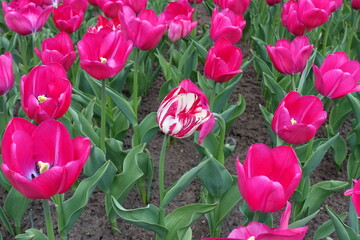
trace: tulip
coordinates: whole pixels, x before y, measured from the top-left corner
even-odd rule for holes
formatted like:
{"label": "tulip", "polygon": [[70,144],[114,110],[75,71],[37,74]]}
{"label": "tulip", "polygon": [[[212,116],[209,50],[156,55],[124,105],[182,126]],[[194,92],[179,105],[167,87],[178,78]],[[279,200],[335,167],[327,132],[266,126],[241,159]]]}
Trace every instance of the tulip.
{"label": "tulip", "polygon": [[236,164],[238,179],[238,186],[242,196],[252,211],[271,212],[277,211],[284,207],[289,198],[293,194],[301,179],[302,173],[301,167],[299,166],[298,159],[294,150],[292,147],[283,145],[272,149],[261,143],[258,143],[250,146],[243,166],[237,158]]}
{"label": "tulip", "polygon": [[271,124],[272,130],[283,140],[291,144],[299,144],[307,142],[314,137],[319,128],[326,119],[327,115],[321,100],[318,97],[310,95],[302,96],[302,98],[298,92],[290,91],[280,103],[275,112]]}
{"label": "tulip", "polygon": [[56,27],[58,29],[63,32],[70,34],[76,31],[80,26],[83,20],[84,16],[84,14],[82,10],[78,10],[74,8],[69,5],[60,5],[58,8],[54,9],[53,14],[53,20]]}
{"label": "tulip", "polygon": [[352,8],[356,10],[360,10],[360,0],[352,0],[351,3]]}
{"label": "tulip", "polygon": [[43,122],[37,126],[21,118],[13,118],[6,127],[2,143],[2,160],[1,169],[13,187],[26,197],[32,199],[48,199],[57,194],[65,193],[68,190],[78,177],[91,151],[91,144],[89,138],[80,136],[72,139],[65,126],[60,122],[53,120],[48,120]]}
{"label": "tulip", "polygon": [[97,0],[97,3],[100,9],[102,10],[106,17],[113,18],[117,16],[119,12],[123,5],[123,1],[121,0]]}
{"label": "tulip", "polygon": [[334,99],[340,98],[350,93],[360,91],[360,86],[358,83],[360,79],[360,63],[354,60],[350,60],[345,52],[336,52],[327,56],[324,61],[320,68],[313,64],[313,70],[315,77],[315,87],[318,92],[324,96]]}
{"label": "tulip", "polygon": [[135,13],[139,13],[146,8],[147,4],[147,0],[124,0],[125,5],[127,5],[131,7]]}
{"label": "tulip", "polygon": [[213,8],[210,30],[210,37],[215,43],[219,38],[223,37],[230,41],[233,44],[237,43],[242,37],[242,32],[245,27],[246,22],[241,14],[237,14],[233,12],[233,11],[229,9],[225,9],[220,12],[217,8]]}
{"label": "tulip", "polygon": [[78,51],[80,59],[80,66],[88,73],[95,78],[99,80],[113,77],[122,70],[126,63],[126,61],[132,49],[132,42],[126,39],[124,35],[121,31],[112,31],[104,35],[101,31],[97,33],[86,33],[83,38],[83,39],[78,42]]}
{"label": "tulip", "polygon": [[271,6],[275,5],[281,2],[283,0],[265,0],[268,5]]}
{"label": "tulip", "polygon": [[343,2],[343,0],[332,0],[333,2],[334,3],[332,8],[330,9],[331,13],[337,11],[341,6]]}
{"label": "tulip", "polygon": [[44,9],[34,3],[27,0],[19,0],[17,1],[11,1],[8,6],[7,1],[2,1],[2,6],[4,14],[4,17],[6,24],[9,28],[11,30],[21,35],[29,35],[33,33],[37,32],[41,30],[45,24],[52,10],[52,6],[49,6]]}
{"label": "tulip", "polygon": [[215,44],[209,51],[206,58],[204,69],[206,78],[212,79],[217,82],[224,82],[228,81],[243,70],[239,69],[242,62],[242,53],[240,48],[233,46],[231,42],[225,38],[221,38],[215,42]]}
{"label": "tulip", "polygon": [[38,124],[49,119],[59,118],[63,116],[69,108],[71,101],[72,86],[67,77],[65,69],[59,64],[55,63],[53,63],[46,65],[38,65],[31,70],[28,75],[22,76],[20,83],[21,98],[22,108],[27,114],[29,118],[35,120]]}
{"label": "tulip", "polygon": [[223,9],[228,8],[237,14],[244,14],[248,8],[250,3],[250,0],[214,0],[215,5],[216,5]]}
{"label": "tulip", "polygon": [[110,20],[100,15],[98,15],[97,25],[88,27],[87,32],[92,33],[99,33],[100,31],[101,30],[104,35],[112,31],[119,30],[121,30],[121,26],[120,21],[118,17],[116,17]]}
{"label": "tulip", "polygon": [[165,18],[165,22],[169,27],[169,31],[168,36],[170,41],[174,42],[184,37],[188,36],[191,32],[197,25],[197,21],[192,21],[195,9],[191,7],[187,0],[180,0],[174,1],[169,3],[166,7],[164,13]]}
{"label": "tulip", "polygon": [[328,19],[332,11],[331,10],[335,8],[335,2],[332,0],[299,0],[298,3],[298,17],[301,23],[303,23],[306,27],[310,28],[314,28],[319,26],[325,23]]}
{"label": "tulip", "polygon": [[313,45],[309,45],[309,39],[305,36],[298,36],[291,42],[286,39],[281,39],[277,41],[275,46],[267,45],[267,51],[271,59],[276,70],[283,74],[293,74],[298,73],[303,71],[306,65],[307,61],[311,54],[313,50]]}
{"label": "tulip", "polygon": [[280,218],[280,228],[270,228],[265,224],[257,222],[253,222],[249,223],[246,227],[241,226],[233,230],[227,238],[212,238],[200,239],[203,240],[249,240],[253,239],[258,240],[270,240],[268,239],[277,240],[303,240],[309,227],[308,226],[290,229],[289,230],[288,225],[291,213],[291,206],[290,202],[287,202],[286,207]]}
{"label": "tulip", "polygon": [[88,7],[88,1],[86,0],[63,0],[63,4],[66,5],[70,6],[75,9],[80,10],[84,12],[86,12],[86,11]]}
{"label": "tulip", "polygon": [[166,30],[165,18],[163,14],[158,17],[155,12],[151,9],[147,9],[143,11],[137,16],[133,10],[129,6],[124,6],[122,11],[119,12],[119,16],[122,26],[122,30],[128,39],[133,41],[134,46],[142,50],[149,50],[155,48],[161,39],[164,34]]}
{"label": "tulip", "polygon": [[355,209],[358,216],[360,216],[360,183],[359,179],[357,180],[353,180],[354,186],[352,189],[348,189],[344,194],[346,196],[352,196],[351,199]]}
{"label": "tulip", "polygon": [[184,138],[189,136],[197,130],[200,130],[199,139],[199,146],[205,137],[211,132],[215,125],[215,119],[213,115],[210,111],[207,97],[190,79],[186,79],[180,82],[179,86],[172,90],[164,99],[161,103],[157,113],[157,121],[162,131],[167,134],[177,138]]}
{"label": "tulip", "polygon": [[89,4],[94,6],[98,6],[97,0],[88,0],[88,2]]}
{"label": "tulip", "polygon": [[34,48],[35,52],[42,62],[43,64],[54,63],[58,63],[62,65],[67,72],[75,60],[76,56],[72,42],[70,37],[66,32],[62,32],[57,34],[54,38],[48,38],[43,41],[41,45],[42,53],[38,48]]}
{"label": "tulip", "polygon": [[10,52],[6,52],[5,54],[1,55],[0,56],[0,96],[4,95],[5,94],[12,89],[12,88],[14,84],[14,75],[12,61],[12,56]]}
{"label": "tulip", "polygon": [[298,2],[295,0],[291,0],[285,3],[284,3],[281,14],[281,22],[284,27],[288,29],[288,31],[297,36],[300,36],[304,35],[305,31],[311,31],[311,28],[308,28],[299,21],[297,12],[298,6]]}

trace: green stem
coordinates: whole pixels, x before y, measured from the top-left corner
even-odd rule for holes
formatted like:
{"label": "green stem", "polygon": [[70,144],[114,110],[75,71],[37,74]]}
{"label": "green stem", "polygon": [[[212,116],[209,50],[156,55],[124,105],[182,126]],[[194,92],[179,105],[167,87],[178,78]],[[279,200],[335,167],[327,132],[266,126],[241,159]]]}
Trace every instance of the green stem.
{"label": "green stem", "polygon": [[29,69],[28,60],[26,53],[27,51],[26,52],[27,46],[26,48],[27,44],[27,40],[25,36],[20,36],[20,48],[21,52],[20,50],[22,61],[22,63],[25,69],[24,74],[28,74]]}
{"label": "green stem", "polygon": [[225,139],[226,125],[225,121],[221,115],[216,113],[214,113],[214,115],[219,124],[220,128],[219,139],[219,145],[217,153],[217,159],[223,166],[224,164],[224,155],[223,151]]}
{"label": "green stem", "polygon": [[353,36],[357,31],[357,29],[359,25],[359,21],[360,17],[357,12],[357,10],[353,9],[352,10],[351,15],[351,19],[353,23],[352,27],[352,31],[349,35],[348,41],[346,47],[346,52],[351,58],[350,53],[351,55],[351,48],[353,37]]}
{"label": "green stem", "polygon": [[32,53],[33,51],[33,64],[35,67],[36,63],[37,56],[34,50],[36,46],[36,33],[32,33],[32,42],[33,46],[32,51],[33,49]]}
{"label": "green stem", "polygon": [[[165,192],[165,183],[164,185],[165,179],[164,175],[165,171],[165,160],[166,150],[170,137],[170,136],[165,134],[163,140],[163,142],[160,154],[159,165],[159,189],[160,205],[159,222],[161,226],[165,226],[165,209],[162,205],[162,202],[164,198]],[[159,236],[157,236],[157,239],[163,239]]]}
{"label": "green stem", "polygon": [[254,213],[253,220],[251,220],[257,222],[259,220],[260,212],[261,211],[255,211]]}
{"label": "green stem", "polygon": [[65,240],[67,239],[67,235],[66,234],[63,230],[65,224],[64,220],[63,205],[64,198],[64,194],[58,194],[53,196],[53,201],[54,201],[56,205],[55,204],[58,220],[58,232],[60,235],[61,239]]}
{"label": "green stem", "polygon": [[293,75],[290,75],[292,87],[293,92],[294,91],[296,91],[295,74],[291,74]]}
{"label": "green stem", "polygon": [[3,106],[4,118],[5,123],[9,122],[8,121],[8,113],[6,105],[7,97],[5,93],[2,98],[3,102]]}
{"label": "green stem", "polygon": [[[133,110],[135,114],[137,121],[138,121],[138,82],[139,62],[139,49],[135,48],[134,49],[135,54],[134,65],[134,69],[133,88],[133,93],[132,97],[133,101]],[[139,128],[137,123],[135,126],[133,126],[134,133],[133,138],[134,138],[133,143],[133,147],[138,146],[136,145],[140,144],[139,133]]]}
{"label": "green stem", "polygon": [[326,54],[326,50],[328,37],[330,29],[331,23],[331,21],[329,21],[325,24],[327,24],[326,27],[324,39],[322,52],[323,54],[321,55],[325,56]]}
{"label": "green stem", "polygon": [[55,236],[54,233],[52,220],[50,210],[48,199],[43,199],[43,207],[44,211],[45,219],[46,228],[48,237],[49,240],[55,240]]}
{"label": "green stem", "polygon": [[106,79],[104,79],[103,81],[102,79],[101,96],[101,135],[100,144],[100,148],[105,154],[106,150],[105,145],[106,125],[106,86]]}
{"label": "green stem", "polygon": [[308,143],[306,155],[305,160],[305,162],[308,160],[312,153],[313,147],[314,138],[312,138]]}

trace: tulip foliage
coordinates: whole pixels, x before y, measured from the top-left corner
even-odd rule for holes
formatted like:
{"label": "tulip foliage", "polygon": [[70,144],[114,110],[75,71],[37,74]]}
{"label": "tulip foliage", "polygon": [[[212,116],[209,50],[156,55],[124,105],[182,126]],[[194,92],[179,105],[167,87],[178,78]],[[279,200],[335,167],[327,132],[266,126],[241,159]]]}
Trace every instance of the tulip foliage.
{"label": "tulip foliage", "polygon": [[[201,217],[207,221],[208,230],[202,239],[264,240],[275,239],[318,239],[336,235],[337,239],[358,239],[360,208],[360,72],[359,1],[325,0],[176,0],[172,1],[122,0],[43,0],[3,0],[0,21],[0,133],[1,137],[0,186],[6,193],[0,202],[0,239],[65,239],[86,206],[95,188],[104,196],[104,211],[113,231],[127,231],[118,222],[119,218],[152,233],[152,240],[193,240],[192,226]],[[231,129],[242,114],[247,114],[245,96],[232,94],[241,81],[250,81],[246,72],[253,70],[261,83],[262,103],[259,107],[270,137],[270,145],[259,142],[247,143],[243,159],[232,154],[237,145],[232,143]],[[196,164],[172,183],[166,178],[168,161],[178,151],[175,139],[194,142],[194,159],[182,159]],[[41,229],[24,229],[24,220],[30,201],[42,199],[45,220]],[[312,173],[327,159],[338,169],[346,169],[347,180],[332,179],[313,183]],[[348,196],[349,213],[335,212],[323,203],[338,191]],[[186,202],[174,208],[176,198],[190,186],[201,185],[196,202]],[[313,230],[306,225],[322,211],[331,219]],[[228,234],[223,232],[227,217],[232,212],[238,215],[237,226]],[[159,109],[147,109],[144,99],[150,92],[158,95]],[[156,137],[164,137],[159,155],[150,147]],[[129,195],[135,191],[141,207],[129,206]],[[273,224],[273,215],[281,213],[280,224]],[[56,214],[51,212],[50,203],[55,206]],[[51,222],[57,220],[56,229]]]}

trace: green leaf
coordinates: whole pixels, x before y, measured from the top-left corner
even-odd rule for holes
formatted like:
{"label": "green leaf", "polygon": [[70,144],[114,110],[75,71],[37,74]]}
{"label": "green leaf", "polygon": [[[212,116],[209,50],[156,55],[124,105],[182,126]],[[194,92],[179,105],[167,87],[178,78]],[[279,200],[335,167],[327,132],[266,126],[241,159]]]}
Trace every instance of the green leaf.
{"label": "green leaf", "polygon": [[275,99],[275,102],[273,102],[273,105],[276,106],[281,102],[284,97],[286,93],[282,88],[275,80],[275,79],[266,73],[264,73],[263,76],[263,80],[266,87],[272,94],[274,99]]}
{"label": "green leaf", "polygon": [[354,113],[355,117],[357,122],[360,123],[360,100],[356,97],[353,95],[359,96],[355,94],[357,93],[352,93],[354,94],[348,94],[347,97],[351,105],[352,109],[352,113]]}
{"label": "green leaf", "polygon": [[218,113],[220,113],[227,105],[228,100],[236,86],[239,82],[241,78],[241,75],[238,75],[234,81],[219,93],[215,96],[215,99],[212,111]]}
{"label": "green leaf", "polygon": [[328,213],[329,214],[335,228],[336,233],[338,237],[338,239],[345,240],[354,240],[359,239],[359,236],[355,233],[353,229],[346,225],[344,223],[336,213],[331,210],[327,205],[326,207],[325,207]]}
{"label": "green leaf", "polygon": [[48,240],[48,238],[43,233],[38,230],[34,229],[27,229],[24,234],[20,234],[15,237],[15,239],[20,240]]}
{"label": "green leaf", "polygon": [[21,228],[23,217],[27,209],[30,202],[30,199],[29,199],[24,196],[14,188],[12,188],[8,194],[8,195],[5,201],[4,208],[5,211],[9,217],[10,218],[14,221],[15,227],[16,228]]}
{"label": "green leaf", "polygon": [[0,206],[0,219],[3,225],[3,227],[4,225],[6,229],[13,237],[15,234],[9,221],[7,216],[6,215],[6,214],[2,208]]}
{"label": "green leaf", "polygon": [[289,228],[297,228],[305,226],[308,222],[314,218],[320,211],[321,210],[318,210],[316,211],[310,215],[294,222],[289,225]]}
{"label": "green leaf", "polygon": [[146,207],[142,208],[132,209],[129,210],[122,207],[120,203],[112,196],[111,200],[113,208],[118,215],[123,219],[135,225],[148,230],[152,231],[156,233],[161,237],[165,237],[168,231],[167,229],[159,224],[160,214],[160,210],[155,206],[150,204]]}
{"label": "green leaf", "polygon": [[196,204],[192,204],[188,205],[178,208],[165,217],[165,226],[169,231],[165,239],[170,240],[183,239],[189,227],[200,217],[204,214],[208,212],[213,210],[218,204],[202,204],[198,203]]}
{"label": "green leaf", "polygon": [[[334,232],[335,230],[334,226],[331,220],[329,220],[324,223],[316,230],[314,235],[313,240],[319,240],[324,238],[328,236]],[[346,213],[345,213],[338,215],[339,219],[342,221],[347,217]]]}
{"label": "green leaf", "polygon": [[246,106],[246,102],[244,97],[243,96],[239,94],[237,103],[234,105],[232,105],[227,109],[225,111],[221,113],[221,115],[224,119],[226,123],[226,129],[229,129],[234,121],[239,118],[239,116],[243,114],[245,110]]}
{"label": "green leaf", "polygon": [[114,164],[120,173],[123,169],[123,162],[127,155],[130,150],[123,150],[123,142],[120,141],[113,138],[108,138],[104,141],[106,141],[106,157],[110,159]]}
{"label": "green leaf", "polygon": [[334,106],[331,111],[329,117],[329,123],[332,128],[334,132],[338,132],[341,125],[352,112],[352,111],[348,98],[340,98],[342,99],[338,99],[334,100]]}
{"label": "green leaf", "polygon": [[162,71],[164,74],[166,80],[168,81],[172,79],[171,70],[171,64],[168,62],[166,60],[163,56],[159,50],[160,49],[156,49],[157,51],[156,55],[159,61]]}
{"label": "green leaf", "polygon": [[254,66],[257,72],[260,73],[265,74],[265,73],[269,76],[273,76],[273,75],[272,71],[264,60],[260,57],[252,50],[250,50],[252,54],[254,57]]}
{"label": "green leaf", "polygon": [[156,112],[152,112],[146,116],[140,124],[139,127],[139,136],[140,134],[141,143],[149,143],[157,131],[158,131],[159,127],[158,123],[156,121],[157,114]]}

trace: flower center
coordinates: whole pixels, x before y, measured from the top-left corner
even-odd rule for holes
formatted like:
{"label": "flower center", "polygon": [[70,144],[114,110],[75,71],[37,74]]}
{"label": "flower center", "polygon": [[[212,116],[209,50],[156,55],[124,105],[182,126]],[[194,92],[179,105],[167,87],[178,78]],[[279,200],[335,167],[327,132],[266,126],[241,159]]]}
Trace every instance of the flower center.
{"label": "flower center", "polygon": [[292,125],[298,124],[297,123],[297,122],[294,118],[290,118],[292,119],[290,120]]}
{"label": "flower center", "polygon": [[100,62],[102,63],[106,63],[107,61],[107,59],[102,57],[100,57]]}
{"label": "flower center", "polygon": [[252,237],[248,238],[248,240],[255,240],[255,237],[254,236],[250,236]]}
{"label": "flower center", "polygon": [[37,162],[37,165],[39,169],[39,174],[41,174],[45,172],[50,168],[50,164],[49,163],[45,163],[41,161]]}
{"label": "flower center", "polygon": [[48,98],[44,95],[39,95],[37,98],[38,102],[41,103],[45,102],[47,99]]}

